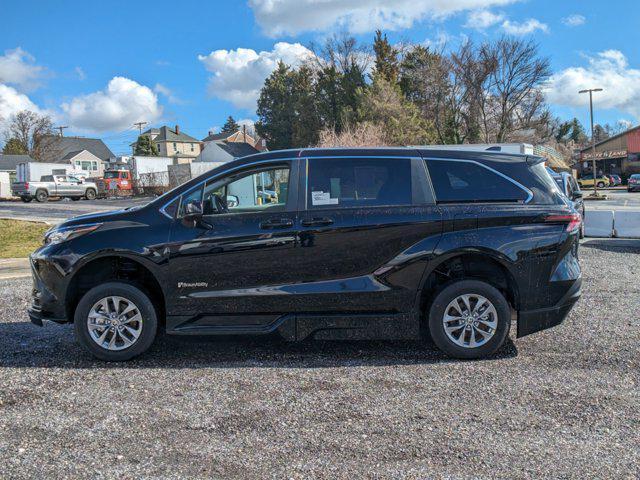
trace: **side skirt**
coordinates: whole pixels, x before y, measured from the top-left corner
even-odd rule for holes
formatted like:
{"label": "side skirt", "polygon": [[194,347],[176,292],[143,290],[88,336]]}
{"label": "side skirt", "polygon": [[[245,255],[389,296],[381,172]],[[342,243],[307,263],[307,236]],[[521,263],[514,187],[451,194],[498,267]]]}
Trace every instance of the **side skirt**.
{"label": "side skirt", "polygon": [[383,313],[349,314],[306,314],[302,313],[278,316],[268,315],[231,316],[201,315],[194,317],[172,316],[167,317],[167,333],[177,335],[262,335],[277,332],[287,341],[300,341],[310,338],[322,340],[372,340],[376,339],[397,340],[411,340],[420,338],[420,326],[419,317],[416,313],[396,314]]}

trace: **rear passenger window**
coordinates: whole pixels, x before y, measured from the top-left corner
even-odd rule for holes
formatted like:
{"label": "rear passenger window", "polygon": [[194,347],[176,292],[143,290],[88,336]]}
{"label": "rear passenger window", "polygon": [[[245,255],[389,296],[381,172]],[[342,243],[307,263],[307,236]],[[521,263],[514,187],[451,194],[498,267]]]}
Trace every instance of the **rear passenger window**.
{"label": "rear passenger window", "polygon": [[412,203],[411,163],[409,159],[400,158],[378,159],[356,158],[324,159],[312,158],[309,161],[307,192],[307,206],[310,209],[342,207],[367,206],[409,205]]}
{"label": "rear passenger window", "polygon": [[527,199],[529,195],[525,190],[501,175],[474,162],[441,160],[429,159],[427,163],[437,202],[508,202],[523,201]]}

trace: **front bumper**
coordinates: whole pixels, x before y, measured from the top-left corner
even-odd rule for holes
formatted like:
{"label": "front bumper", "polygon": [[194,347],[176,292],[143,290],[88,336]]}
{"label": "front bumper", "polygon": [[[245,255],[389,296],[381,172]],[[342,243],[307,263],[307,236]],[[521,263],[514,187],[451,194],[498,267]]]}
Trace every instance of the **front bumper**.
{"label": "front bumper", "polygon": [[[32,255],[30,261],[33,283],[31,295],[31,304],[27,312],[32,323],[42,327],[44,320],[52,321],[58,323],[64,323],[69,322],[65,314],[64,305],[64,301],[60,301],[61,292],[54,291],[55,286],[60,286],[62,283],[55,269],[50,265],[34,259]],[[48,283],[43,280],[43,276],[49,279]],[[54,280],[50,278],[54,276]]]}
{"label": "front bumper", "polygon": [[541,309],[518,312],[518,319],[517,338],[556,326],[562,323],[575,303],[577,302],[581,295],[582,278],[578,278],[562,298],[555,306]]}

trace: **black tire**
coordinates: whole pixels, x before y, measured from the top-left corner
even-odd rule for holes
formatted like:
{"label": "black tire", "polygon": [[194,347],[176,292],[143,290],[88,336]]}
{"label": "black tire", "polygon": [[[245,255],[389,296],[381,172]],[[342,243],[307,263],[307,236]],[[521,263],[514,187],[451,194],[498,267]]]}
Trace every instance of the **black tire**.
{"label": "black tire", "polygon": [[[74,318],[74,327],[76,338],[87,351],[100,360],[111,361],[127,361],[145,352],[152,344],[156,335],[158,321],[156,311],[148,295],[138,287],[128,283],[118,282],[108,282],[95,287],[88,291],[81,299],[76,308]],[[130,346],[121,350],[109,350],[97,344],[91,337],[87,323],[88,316],[94,304],[107,296],[117,296],[122,297],[134,303],[142,317],[142,330],[136,341]]]}
{"label": "black tire", "polygon": [[35,198],[37,202],[42,203],[47,201],[48,199],[48,193],[45,189],[40,189],[36,191]]}
{"label": "black tire", "polygon": [[597,185],[598,188],[604,188],[605,185],[604,182],[598,182]]}
{"label": "black tire", "polygon": [[85,198],[88,200],[93,200],[97,197],[95,189],[91,188],[88,188],[85,193]]}
{"label": "black tire", "polygon": [[[460,280],[447,286],[438,293],[431,304],[428,321],[430,334],[437,347],[450,356],[462,359],[473,359],[485,357],[492,354],[502,346],[509,333],[511,318],[511,309],[504,295],[498,290],[486,282],[475,280]],[[485,343],[477,347],[464,347],[456,344],[446,334],[443,322],[445,310],[450,303],[459,296],[467,294],[473,294],[482,295],[492,303],[496,311],[497,317],[497,325],[493,336]]]}
{"label": "black tire", "polygon": [[72,201],[78,201],[82,198],[80,197],[70,197]]}
{"label": "black tire", "polygon": [[33,197],[29,196],[22,196],[21,198],[22,202],[27,203],[31,202],[33,199]]}

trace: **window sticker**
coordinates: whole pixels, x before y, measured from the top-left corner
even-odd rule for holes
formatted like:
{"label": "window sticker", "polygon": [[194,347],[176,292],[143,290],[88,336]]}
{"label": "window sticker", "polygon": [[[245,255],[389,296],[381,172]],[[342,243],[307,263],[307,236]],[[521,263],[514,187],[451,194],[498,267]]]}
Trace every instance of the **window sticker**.
{"label": "window sticker", "polygon": [[339,202],[339,198],[330,198],[330,192],[316,191],[311,191],[312,201],[312,205],[337,205]]}

